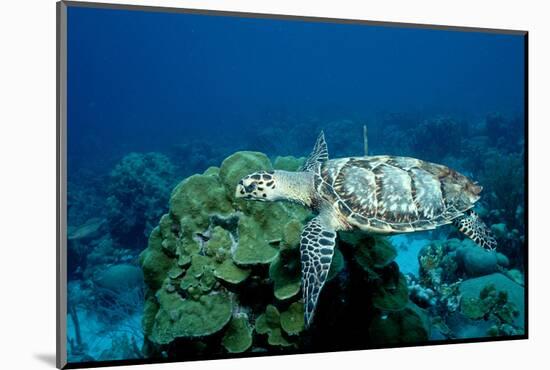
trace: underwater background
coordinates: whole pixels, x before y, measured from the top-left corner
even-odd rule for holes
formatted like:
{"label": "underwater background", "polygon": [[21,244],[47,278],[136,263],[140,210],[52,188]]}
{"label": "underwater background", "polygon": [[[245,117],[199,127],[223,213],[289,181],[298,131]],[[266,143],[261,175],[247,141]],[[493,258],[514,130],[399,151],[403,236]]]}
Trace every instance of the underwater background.
{"label": "underwater background", "polygon": [[[233,354],[267,354],[359,349],[447,340],[524,335],[525,209],[524,37],[519,35],[301,21],[68,7],[68,356],[70,362],[150,358],[159,359],[213,358]],[[384,238],[340,232],[328,282],[321,294],[313,327],[304,330],[300,285],[298,241],[303,224],[313,215],[293,203],[250,204],[234,199],[234,186],[242,176],[260,169],[296,170],[308,155],[320,130],[325,132],[331,158],[363,155],[363,128],[368,127],[369,153],[409,156],[449,166],[479,182],[484,188],[475,209],[491,228],[498,241],[497,252],[484,251],[449,225],[434,230]]]}

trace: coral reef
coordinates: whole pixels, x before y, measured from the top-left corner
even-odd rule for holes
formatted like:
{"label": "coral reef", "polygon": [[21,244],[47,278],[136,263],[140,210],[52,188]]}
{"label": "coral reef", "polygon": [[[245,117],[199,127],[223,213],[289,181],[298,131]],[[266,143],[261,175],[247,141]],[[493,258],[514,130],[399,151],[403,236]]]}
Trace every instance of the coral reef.
{"label": "coral reef", "polygon": [[[406,279],[394,261],[397,252],[386,239],[359,234],[342,233],[327,280],[327,291],[335,290],[349,278],[357,290],[342,289],[331,298],[327,292],[320,303],[319,317],[311,331],[304,331],[303,305],[300,292],[301,283],[299,244],[302,227],[312,215],[304,208],[295,204],[279,202],[275,203],[246,202],[234,198],[234,187],[245,174],[258,170],[269,170],[273,168],[296,169],[303,160],[290,157],[278,157],[273,165],[268,157],[258,152],[237,152],[224,160],[219,168],[211,167],[202,174],[192,175],[176,186],[171,194],[169,212],[161,217],[158,225],[150,234],[148,246],[140,255],[147,291],[143,317],[145,340],[144,350],[149,356],[190,357],[216,353],[234,353],[246,351],[306,349],[322,340],[312,334],[317,330],[332,330],[340,319],[346,328],[355,320],[376,338],[385,338],[389,344],[400,341],[423,341],[428,337],[429,327],[421,310],[408,300]],[[368,306],[357,305],[353,317],[334,312],[334,321],[322,319],[333,310],[344,310],[326,301],[335,298],[344,305],[354,295],[364,295]],[[358,340],[340,333],[342,343]],[[389,317],[390,329],[386,330],[383,317]],[[179,344],[184,344],[196,351],[184,351]],[[403,332],[410,329],[410,335],[403,337]],[[381,339],[373,340],[372,345],[378,345]]]}
{"label": "coral reef", "polygon": [[488,334],[493,336],[500,335],[523,334],[524,316],[524,288],[501,273],[496,273],[477,278],[463,281],[460,285],[460,292],[462,296],[461,305],[461,311],[464,315],[473,320],[485,320],[491,322],[492,326],[489,330]]}
{"label": "coral reef", "polygon": [[[468,126],[454,117],[446,116],[438,116],[423,118],[406,115],[391,115],[383,119],[384,134],[384,146],[392,148],[399,148],[399,152],[393,153],[387,150],[383,151],[392,154],[411,156],[438,163],[448,163],[443,158],[448,156],[459,157],[462,141],[467,137],[468,131]],[[437,139],[438,145],[429,145],[431,138]],[[373,128],[374,135],[378,134],[377,128]]]}
{"label": "coral reef", "polygon": [[150,336],[151,340],[158,344],[167,344],[178,338],[189,338],[206,336],[218,332],[229,322],[232,316],[232,297],[225,292],[211,291],[216,280],[211,273],[205,273],[197,283],[191,285],[183,281],[179,288],[186,291],[186,297],[182,298],[176,291],[178,289],[170,285],[165,286],[156,296],[159,305],[159,309],[155,317]]}
{"label": "coral reef", "polygon": [[[164,153],[130,154],[117,163],[121,153],[111,154],[98,168],[73,165],[68,184],[68,276],[70,281],[69,330],[68,348],[73,361],[149,357],[190,358],[246,352],[282,352],[363,348],[436,339],[516,334],[523,332],[525,209],[523,134],[521,119],[492,114],[476,118],[419,113],[387,114],[374,120],[369,117],[370,154],[406,155],[449,165],[478,181],[485,188],[475,209],[490,226],[498,242],[497,253],[480,249],[450,227],[404,236],[398,257],[392,239],[366,236],[359,233],[339,233],[337,245],[327,281],[320,298],[313,326],[304,331],[299,248],[300,233],[305,222],[313,216],[307,210],[294,204],[243,202],[234,198],[234,186],[241,176],[257,170],[298,170],[305,158],[275,156],[280,153],[308,154],[311,137],[323,127],[330,140],[330,150],[334,157],[363,155],[362,127],[366,118],[331,114],[322,118],[287,115],[282,113],[242,129],[230,139],[201,140],[189,137]],[[261,151],[234,153],[235,147]],[[95,338],[104,337],[106,333],[112,334],[98,345]],[[416,262],[408,263],[422,246]],[[188,177],[177,185],[177,179]]]}
{"label": "coral reef", "polygon": [[275,158],[273,165],[274,169],[281,170],[290,171],[294,171],[298,170],[300,166],[304,163],[305,159],[305,157],[300,158],[296,158],[292,156],[279,156]]}
{"label": "coral reef", "polygon": [[523,257],[525,238],[524,208],[525,202],[524,169],[524,152],[508,153],[502,153],[498,149],[489,150],[485,155],[484,168],[480,180],[484,185],[486,194],[488,212],[487,220],[493,224],[492,228],[499,246],[499,251],[508,257],[512,266],[523,271],[524,265]]}
{"label": "coral reef", "polygon": [[[246,315],[234,313],[240,307],[236,292],[242,284],[259,285],[259,278],[267,279],[267,270],[275,271],[279,257],[279,249],[296,247],[300,228],[309,212],[292,205],[275,204],[263,208],[257,204],[240,203],[233,199],[234,186],[244,174],[255,169],[271,169],[271,163],[264,154],[251,152],[240,152],[226,158],[219,169],[211,168],[201,175],[194,175],[185,180],[175,188],[170,199],[170,213],[162,217],[159,225],[151,234],[148,248],[140,255],[145,278],[151,293],[156,291],[156,295],[148,297],[148,313],[144,318],[144,326],[151,329],[148,333],[150,341],[158,345],[168,344],[176,340],[207,336],[224,330],[223,346],[230,352],[239,352],[248,349],[247,340],[238,337],[246,334],[250,325]],[[251,270],[266,264],[263,274],[251,276]],[[287,220],[287,224],[281,224],[280,220]],[[156,306],[156,313],[151,311]]]}
{"label": "coral reef", "polygon": [[519,209],[524,203],[524,156],[523,152],[511,153],[503,153],[495,148],[495,149],[486,150],[484,157],[484,167],[479,181],[484,185],[484,191],[488,195],[488,207],[491,211],[494,220],[498,223],[504,222],[514,228],[521,227],[523,222],[523,215]]}
{"label": "coral reef", "polygon": [[108,179],[108,175],[97,170],[92,170],[86,167],[74,169],[67,181],[67,221],[69,228],[77,227],[84,224],[89,220],[95,218],[104,218],[104,213],[106,193],[105,184]]}
{"label": "coral reef", "polygon": [[426,312],[414,304],[409,303],[401,310],[394,312],[390,312],[386,315],[377,317],[372,324],[370,331],[371,335],[375,340],[375,342],[381,345],[405,343],[420,343],[428,340],[430,334],[429,329],[431,325]]}
{"label": "coral reef", "polygon": [[523,123],[520,117],[506,117],[502,114],[493,112],[487,115],[485,119],[485,127],[487,134],[488,134],[496,138],[495,146],[502,148],[509,148],[514,151],[523,145],[522,139],[521,138],[523,133],[522,131]]}
{"label": "coral reef", "polygon": [[146,243],[146,237],[151,231],[161,215],[165,212],[168,198],[174,183],[174,167],[166,155],[152,152],[143,154],[137,153],[130,153],[121,160],[110,173],[108,189],[109,196],[106,201],[108,223],[112,238],[126,247],[141,250]]}
{"label": "coral reef", "polygon": [[[459,152],[462,140],[468,135],[468,126],[459,120],[455,118],[447,116],[437,116],[437,117],[425,120],[415,128],[415,130],[412,141],[412,149],[416,156],[432,161],[439,162],[444,156],[456,156]],[[426,138],[433,137],[438,138],[438,145],[427,145]]]}
{"label": "coral reef", "polygon": [[172,146],[169,150],[169,155],[176,165],[178,169],[178,172],[186,175],[203,171],[209,167],[218,164],[225,157],[221,154],[223,151],[220,146],[212,145],[209,141],[195,139],[195,140],[180,143]]}
{"label": "coral reef", "polygon": [[486,250],[481,248],[468,239],[464,239],[461,246],[456,249],[456,259],[459,271],[463,271],[465,276],[472,277],[485,275],[499,271],[503,268],[507,267],[509,263],[508,258],[500,252]]}
{"label": "coral reef", "polygon": [[[265,312],[258,316],[255,326],[255,331],[261,335],[267,335],[267,343],[272,346],[277,346],[286,347],[296,345],[283,335],[282,320],[282,316],[276,307],[272,305],[268,305]],[[302,316],[297,319],[302,321],[302,328],[303,326],[303,310],[302,312]]]}
{"label": "coral reef", "polygon": [[143,331],[140,319],[144,310],[143,299],[142,272],[138,267],[129,265],[114,265],[103,271],[99,271],[94,279],[78,280],[70,281],[68,289],[68,317],[68,355],[71,361],[88,361],[144,358],[141,349],[143,341]]}
{"label": "coral reef", "polygon": [[224,336],[222,340],[222,344],[229,353],[238,353],[243,352],[250,348],[252,344],[252,331],[253,329],[250,324],[246,314],[241,313],[234,316],[229,323]]}
{"label": "coral reef", "polygon": [[[461,337],[464,327],[471,325],[471,320],[483,319],[491,323],[491,335],[504,335],[521,333],[523,322],[523,288],[517,283],[522,281],[522,273],[514,269],[508,270],[509,259],[501,253],[482,249],[469,240],[448,239],[433,241],[420,250],[419,257],[419,278],[408,274],[407,283],[411,300],[429,311],[433,325],[444,338]],[[498,319],[506,311],[509,318],[512,311],[517,309],[519,314],[513,314],[514,322]],[[489,290],[494,293],[480,292],[487,286],[497,287]],[[494,225],[496,229],[504,229],[499,225]]]}
{"label": "coral reef", "polygon": [[277,153],[294,153],[305,156],[309,154],[310,147],[304,146],[304,142],[310,142],[312,133],[318,132],[323,128],[330,138],[331,146],[331,153],[338,157],[355,156],[364,154],[363,140],[361,140],[362,130],[365,120],[354,117],[336,117],[322,121],[312,117],[302,117],[299,119],[294,119],[286,116],[284,121],[266,122],[259,123],[256,125],[251,125],[244,134],[245,141],[251,144],[253,149],[258,150],[260,149],[271,156]]}
{"label": "coral reef", "polygon": [[524,296],[524,291],[523,287],[502,274],[496,273],[480,277],[463,281],[460,285],[460,293],[462,294],[461,311],[469,318],[475,320],[481,319],[491,321],[498,329],[496,333],[492,327],[490,335],[501,335],[504,329],[507,334],[512,334],[507,330],[511,327],[514,329],[513,334],[521,334],[523,330],[524,320],[525,315],[523,302]]}

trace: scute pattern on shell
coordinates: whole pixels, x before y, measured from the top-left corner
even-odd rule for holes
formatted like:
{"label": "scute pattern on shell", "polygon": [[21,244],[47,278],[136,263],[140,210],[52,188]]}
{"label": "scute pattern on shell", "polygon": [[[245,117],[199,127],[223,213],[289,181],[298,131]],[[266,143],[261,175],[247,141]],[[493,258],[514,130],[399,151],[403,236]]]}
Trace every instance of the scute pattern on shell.
{"label": "scute pattern on shell", "polygon": [[478,199],[482,188],[466,177],[447,167],[413,158],[388,156],[370,156],[368,157],[352,157],[326,161],[319,170],[315,183],[317,192],[327,201],[331,203],[340,215],[345,223],[365,230],[385,233],[404,232],[432,229],[443,224],[447,224],[473,206]]}

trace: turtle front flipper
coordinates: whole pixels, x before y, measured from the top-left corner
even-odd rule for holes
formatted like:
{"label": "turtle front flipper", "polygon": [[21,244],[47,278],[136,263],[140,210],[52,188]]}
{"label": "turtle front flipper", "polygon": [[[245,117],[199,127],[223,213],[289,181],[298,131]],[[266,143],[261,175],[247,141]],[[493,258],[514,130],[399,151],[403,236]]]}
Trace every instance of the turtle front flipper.
{"label": "turtle front flipper", "polygon": [[304,303],[304,316],[306,328],[311,324],[319,296],[321,290],[326,280],[330,268],[335,246],[336,232],[323,217],[320,215],[311,220],[305,227],[302,233],[300,245],[302,278],[302,291]]}
{"label": "turtle front flipper", "polygon": [[299,171],[316,172],[320,164],[328,160],[328,150],[323,131],[321,131],[317,139],[313,149],[311,153],[302,166]]}
{"label": "turtle front flipper", "polygon": [[468,210],[461,216],[460,216],[452,221],[458,229],[480,246],[486,249],[491,250],[496,249],[497,243],[492,232],[473,210]]}

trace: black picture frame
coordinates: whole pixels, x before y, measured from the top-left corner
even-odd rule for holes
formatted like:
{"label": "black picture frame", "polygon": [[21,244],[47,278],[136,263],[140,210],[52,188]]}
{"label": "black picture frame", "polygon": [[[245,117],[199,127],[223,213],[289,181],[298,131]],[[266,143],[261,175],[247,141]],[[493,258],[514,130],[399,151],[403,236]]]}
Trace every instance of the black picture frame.
{"label": "black picture frame", "polygon": [[[503,337],[436,340],[411,344],[388,345],[357,348],[352,348],[348,350],[360,350],[380,348],[395,348],[434,345],[520,340],[529,338],[529,301],[528,297],[529,287],[529,226],[528,221],[529,171],[528,160],[529,156],[528,67],[528,31],[424,24],[404,23],[348,19],[272,14],[164,7],[69,1],[59,1],[57,5],[57,54],[56,77],[57,149],[57,185],[56,189],[57,203],[57,228],[56,273],[57,308],[56,323],[57,327],[56,340],[56,367],[66,369],[178,362],[180,360],[160,359],[121,360],[71,363],[67,362],[66,334],[67,315],[67,149],[67,7],[74,7],[188,14],[265,19],[274,19],[292,21],[300,21],[410,28],[467,32],[479,32],[522,36],[524,40],[524,127],[525,149],[524,173],[525,193],[524,205],[525,239],[524,257],[525,269],[525,334]],[[188,361],[268,356],[280,355],[271,353],[244,353],[192,358]],[[310,351],[306,352],[295,350],[284,354],[316,353]]]}

